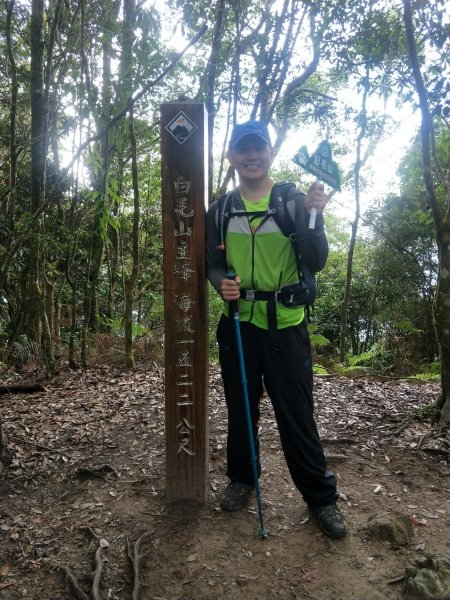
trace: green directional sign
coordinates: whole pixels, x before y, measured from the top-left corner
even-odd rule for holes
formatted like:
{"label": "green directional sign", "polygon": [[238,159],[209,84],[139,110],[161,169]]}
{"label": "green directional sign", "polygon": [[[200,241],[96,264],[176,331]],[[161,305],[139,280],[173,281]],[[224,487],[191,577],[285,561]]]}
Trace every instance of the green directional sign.
{"label": "green directional sign", "polygon": [[319,145],[315,152],[309,155],[306,146],[302,146],[293,158],[294,162],[301,167],[338,191],[341,191],[340,176],[338,165],[332,158],[332,153],[331,146],[328,141],[324,140]]}

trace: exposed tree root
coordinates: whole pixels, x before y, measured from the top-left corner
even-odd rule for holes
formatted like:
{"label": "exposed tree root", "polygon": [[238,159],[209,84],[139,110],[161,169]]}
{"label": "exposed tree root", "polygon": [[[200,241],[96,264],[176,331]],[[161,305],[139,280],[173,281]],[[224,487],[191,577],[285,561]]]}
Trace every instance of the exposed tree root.
{"label": "exposed tree root", "polygon": [[327,463],[340,463],[345,462],[349,460],[349,457],[345,455],[337,454],[331,454],[325,453],[325,458]]}
{"label": "exposed tree root", "polygon": [[104,564],[104,562],[101,556],[101,546],[99,546],[96,551],[95,556],[95,567],[93,577],[92,587],[91,594],[94,600],[101,600],[100,591],[100,582]]}
{"label": "exposed tree root", "polygon": [[148,551],[142,554],[141,554],[140,550],[141,546],[153,533],[153,531],[147,533],[142,535],[135,543],[133,549],[130,548],[130,544],[127,539],[127,551],[128,557],[130,561],[133,573],[133,581],[132,600],[138,600],[140,583],[140,560],[150,552]]}
{"label": "exposed tree root", "polygon": [[101,477],[106,473],[110,472],[114,474],[119,479],[119,474],[115,468],[108,464],[101,464],[101,465],[82,467],[78,467],[72,470],[69,476],[71,480],[75,478]]}
{"label": "exposed tree root", "polygon": [[38,384],[13,384],[9,385],[0,385],[0,396],[8,394],[26,393],[30,393],[39,392],[45,391],[45,389],[42,385]]}
{"label": "exposed tree root", "polygon": [[[100,586],[104,563],[101,553],[102,549],[100,545],[95,552],[94,561],[94,571],[81,577],[91,582],[91,587],[89,595],[83,590],[77,578],[69,568],[58,563],[57,568],[63,573],[70,586],[76,600],[101,600]],[[141,547],[154,532],[150,531],[138,538],[133,547],[127,539],[127,553],[132,569],[133,586],[131,600],[139,600],[140,580],[140,561],[151,551],[141,552]],[[89,530],[93,533],[89,528],[84,528]]]}
{"label": "exposed tree root", "polygon": [[77,600],[89,600],[89,598],[82,589],[79,584],[77,579],[69,568],[63,565],[58,565],[58,570],[62,571],[70,585],[76,599]]}
{"label": "exposed tree root", "polygon": [[104,563],[101,554],[102,547],[100,545],[95,552],[94,563],[94,571],[83,577],[91,581],[90,598],[84,591],[80,585],[77,578],[68,567],[61,565],[57,565],[58,570],[62,571],[70,585],[76,600],[96,600],[101,600],[100,589],[100,584]]}

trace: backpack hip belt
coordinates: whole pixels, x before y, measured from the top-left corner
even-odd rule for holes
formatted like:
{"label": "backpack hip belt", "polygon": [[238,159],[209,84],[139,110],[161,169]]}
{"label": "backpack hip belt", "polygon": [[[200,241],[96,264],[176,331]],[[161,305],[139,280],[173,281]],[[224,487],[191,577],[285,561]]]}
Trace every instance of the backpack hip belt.
{"label": "backpack hip belt", "polygon": [[303,281],[298,281],[300,282],[285,285],[280,289],[276,291],[262,291],[251,289],[240,289],[240,297],[245,300],[252,301],[263,301],[280,303],[289,308],[300,307],[305,307],[309,305],[311,293],[308,287]]}
{"label": "backpack hip belt", "polygon": [[273,300],[276,302],[280,302],[280,294],[281,290],[279,290],[274,292],[260,291],[252,289],[248,289],[246,290],[240,290],[240,297],[245,300],[254,301],[269,301]]}
{"label": "backpack hip belt", "polygon": [[280,290],[273,292],[250,289],[245,289],[240,291],[240,295],[242,299],[250,301],[267,301],[267,316],[269,339],[271,345],[274,350],[279,350],[278,331],[277,327],[276,306],[278,302],[289,308],[307,306],[310,292],[307,286],[301,280],[300,282],[284,286]]}

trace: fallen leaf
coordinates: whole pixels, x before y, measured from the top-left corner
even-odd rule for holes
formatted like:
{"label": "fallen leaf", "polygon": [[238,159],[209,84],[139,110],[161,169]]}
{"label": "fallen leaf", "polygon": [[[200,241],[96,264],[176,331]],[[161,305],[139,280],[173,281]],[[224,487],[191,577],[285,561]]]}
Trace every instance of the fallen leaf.
{"label": "fallen leaf", "polygon": [[426,545],[425,542],[422,542],[422,543],[415,545],[414,549],[417,551],[418,550],[424,550]]}
{"label": "fallen leaf", "polygon": [[319,571],[315,570],[310,570],[312,571],[305,571],[302,576],[305,581],[312,581],[317,579],[321,576],[320,575]]}
{"label": "fallen leaf", "polygon": [[413,514],[410,518],[410,519],[414,524],[423,526],[427,525],[427,523],[426,519],[422,519],[414,516]]}
{"label": "fallen leaf", "polygon": [[4,589],[15,584],[15,583],[13,580],[12,582],[0,583],[0,590],[3,589]]}
{"label": "fallen leaf", "polygon": [[439,519],[440,517],[440,515],[439,514],[433,513],[426,511],[421,511],[420,514],[421,516],[432,519]]}

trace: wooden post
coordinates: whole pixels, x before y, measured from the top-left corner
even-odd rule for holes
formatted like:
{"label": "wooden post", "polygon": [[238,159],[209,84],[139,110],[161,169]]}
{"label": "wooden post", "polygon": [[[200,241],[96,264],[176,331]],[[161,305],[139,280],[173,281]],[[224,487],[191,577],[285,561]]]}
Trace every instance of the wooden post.
{"label": "wooden post", "polygon": [[207,502],[208,455],[208,333],[207,290],[205,256],[205,220],[208,184],[207,155],[208,130],[206,109],[201,102],[178,102],[161,105],[162,200],[165,331],[165,424],[166,446],[166,490],[168,502],[185,499]]}

